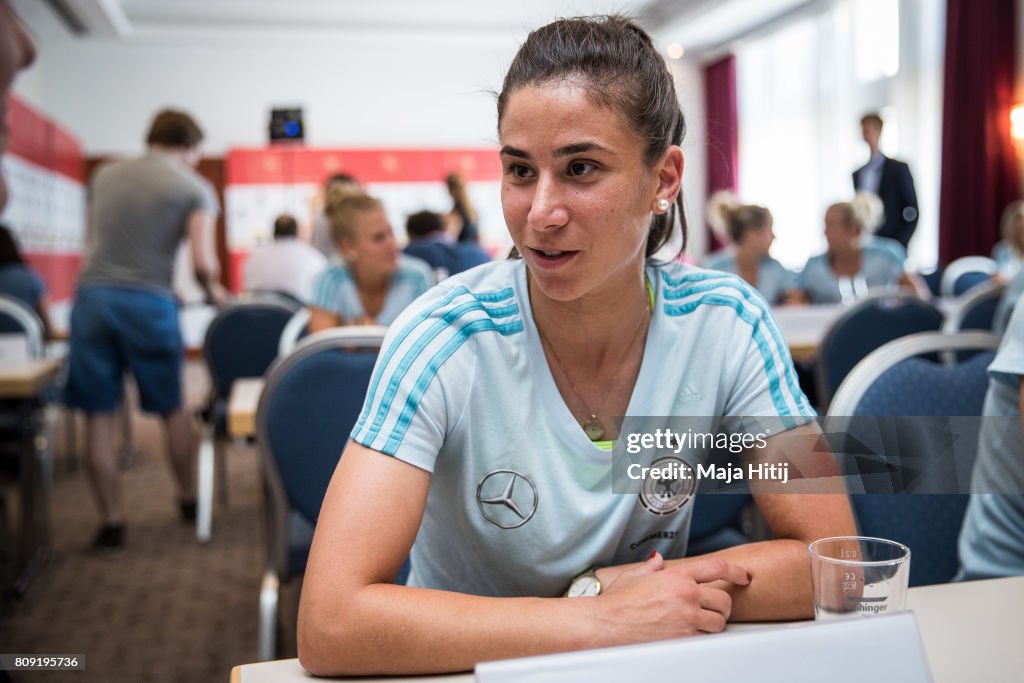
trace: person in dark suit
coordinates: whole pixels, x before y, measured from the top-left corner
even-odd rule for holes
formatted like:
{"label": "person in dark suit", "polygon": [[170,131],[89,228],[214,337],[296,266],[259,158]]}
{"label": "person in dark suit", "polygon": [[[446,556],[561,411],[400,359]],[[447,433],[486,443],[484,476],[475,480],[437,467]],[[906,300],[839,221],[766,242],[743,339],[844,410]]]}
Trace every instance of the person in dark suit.
{"label": "person in dark suit", "polygon": [[490,256],[476,242],[456,241],[447,233],[444,219],[441,215],[427,211],[421,211],[408,217],[406,225],[409,241],[404,251],[408,255],[422,259],[437,271],[444,271],[438,278],[442,279],[490,261]]}
{"label": "person in dark suit", "polygon": [[874,235],[895,239],[906,248],[918,223],[918,203],[912,175],[908,165],[904,162],[886,157],[878,150],[883,123],[879,114],[871,113],[862,117],[861,122],[863,138],[870,148],[871,156],[867,164],[852,173],[855,191],[867,191],[878,195],[884,205],[884,219]]}

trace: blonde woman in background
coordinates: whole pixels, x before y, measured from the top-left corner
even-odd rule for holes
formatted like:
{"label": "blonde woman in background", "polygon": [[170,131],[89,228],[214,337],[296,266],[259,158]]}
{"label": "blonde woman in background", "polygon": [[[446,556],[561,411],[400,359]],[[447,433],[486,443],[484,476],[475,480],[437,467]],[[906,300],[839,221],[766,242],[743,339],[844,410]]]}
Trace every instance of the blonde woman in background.
{"label": "blonde woman in background", "polygon": [[1002,238],[993,248],[992,257],[996,262],[999,269],[996,278],[1004,282],[1011,280],[1018,272],[1024,259],[1024,201],[1015,201],[1007,206],[1004,210],[1001,219],[1001,234]]}
{"label": "blonde woman in background", "polygon": [[381,201],[362,193],[348,194],[340,191],[334,194],[328,193],[326,211],[341,261],[328,267],[315,281],[309,326],[310,333],[342,325],[376,324],[387,325],[410,303],[434,284],[433,271],[424,261],[402,255]]}
{"label": "blonde woman in background", "polygon": [[795,290],[795,275],[770,256],[770,249],[775,237],[773,230],[773,216],[767,208],[754,205],[742,205],[731,192],[719,192],[711,197],[708,212],[713,229],[728,236],[732,246],[709,255],[701,264],[705,268],[737,274],[759,291],[769,304],[775,305],[786,302],[787,294]]}
{"label": "blonde woman in background", "polygon": [[806,300],[816,304],[846,303],[867,294],[870,289],[906,287],[922,297],[927,297],[927,288],[919,279],[906,273],[900,255],[879,238],[867,240],[871,229],[878,225],[880,216],[880,203],[876,196],[859,192],[852,201],[836,203],[828,208],[825,215],[825,234],[829,249],[824,253],[810,258],[796,283]]}

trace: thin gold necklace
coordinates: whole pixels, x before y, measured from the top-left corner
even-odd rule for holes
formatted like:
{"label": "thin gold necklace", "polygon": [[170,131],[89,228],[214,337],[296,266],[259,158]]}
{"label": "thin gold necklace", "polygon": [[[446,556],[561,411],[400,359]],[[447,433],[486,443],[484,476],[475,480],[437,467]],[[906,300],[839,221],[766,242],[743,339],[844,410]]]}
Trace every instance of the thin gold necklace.
{"label": "thin gold necklace", "polygon": [[[624,364],[620,363],[619,368],[609,383],[609,391],[597,412],[593,411],[576,386],[557,353],[554,347],[538,325],[537,330],[543,344],[551,351],[553,358],[570,385],[573,391],[585,409],[590,415],[581,425],[583,430],[591,441],[600,441],[606,432],[605,427],[596,414],[602,412],[607,403],[622,370]],[[639,336],[644,324],[649,318],[650,309],[649,305],[645,305],[644,310],[649,315],[643,315],[628,345],[623,353],[623,362],[631,350]]]}

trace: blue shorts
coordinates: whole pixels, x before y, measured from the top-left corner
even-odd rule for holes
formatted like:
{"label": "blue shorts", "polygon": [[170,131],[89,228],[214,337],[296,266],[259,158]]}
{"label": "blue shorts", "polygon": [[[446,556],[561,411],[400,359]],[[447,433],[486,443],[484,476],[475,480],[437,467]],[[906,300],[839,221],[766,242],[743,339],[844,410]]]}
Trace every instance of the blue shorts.
{"label": "blue shorts", "polygon": [[177,303],[171,296],[139,288],[93,285],[78,287],[71,317],[68,382],[64,393],[67,406],[90,412],[113,412],[122,398],[124,372],[129,369],[136,379],[142,411],[165,414],[180,408],[182,401],[181,379],[184,353]]}

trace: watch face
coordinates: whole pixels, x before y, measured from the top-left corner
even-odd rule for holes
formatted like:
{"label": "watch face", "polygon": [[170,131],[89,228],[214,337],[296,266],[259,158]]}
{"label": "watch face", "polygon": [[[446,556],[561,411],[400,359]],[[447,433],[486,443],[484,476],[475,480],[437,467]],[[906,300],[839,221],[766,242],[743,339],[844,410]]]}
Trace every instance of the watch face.
{"label": "watch face", "polygon": [[595,577],[589,576],[580,576],[572,584],[568,592],[568,597],[590,597],[598,595],[601,587],[599,582]]}

